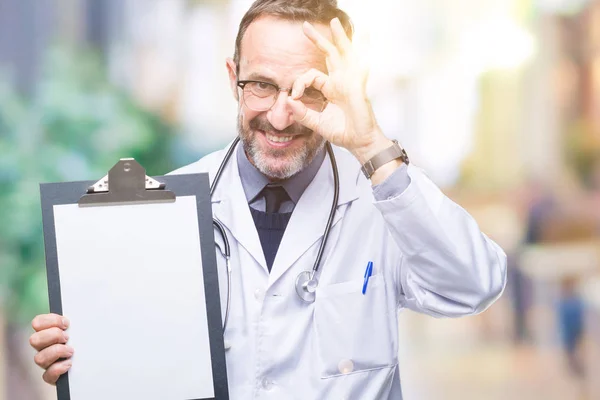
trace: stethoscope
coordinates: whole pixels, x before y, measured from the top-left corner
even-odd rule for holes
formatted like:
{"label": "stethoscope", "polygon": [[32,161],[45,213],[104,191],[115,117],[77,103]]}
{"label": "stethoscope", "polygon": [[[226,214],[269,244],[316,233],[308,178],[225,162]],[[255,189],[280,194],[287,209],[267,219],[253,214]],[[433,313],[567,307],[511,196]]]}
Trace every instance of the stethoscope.
{"label": "stethoscope", "polygon": [[[334,193],[333,200],[327,223],[323,234],[323,238],[314,264],[312,270],[300,272],[295,281],[295,286],[296,292],[301,300],[307,303],[315,302],[316,290],[318,286],[318,281],[316,277],[327,241],[329,236],[331,226],[334,218],[339,196],[339,177],[337,165],[331,144],[326,142],[325,147],[331,161],[334,181]],[[227,276],[227,298],[226,309],[223,327],[225,331],[229,315],[231,296],[231,282],[230,247],[224,225],[217,219],[213,217],[213,224],[220,233],[224,243],[224,247],[223,252],[226,260]],[[239,135],[231,145],[216,173],[210,188],[210,196],[212,197],[222,173],[231,157],[233,152],[240,140]]]}

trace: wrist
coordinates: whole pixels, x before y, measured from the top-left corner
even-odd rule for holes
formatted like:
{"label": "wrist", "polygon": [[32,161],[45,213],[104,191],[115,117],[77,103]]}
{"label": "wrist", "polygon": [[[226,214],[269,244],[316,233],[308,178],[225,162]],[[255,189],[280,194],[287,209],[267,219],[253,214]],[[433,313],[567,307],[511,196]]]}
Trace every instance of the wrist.
{"label": "wrist", "polygon": [[363,147],[354,153],[357,158],[362,165],[362,171],[367,178],[371,180],[372,184],[376,185],[384,180],[389,176],[400,166],[404,163],[409,164],[408,157],[404,149],[400,146],[396,140],[390,140],[381,134],[380,138],[374,141],[368,146]]}
{"label": "wrist", "polygon": [[393,145],[392,141],[386,137],[381,132],[377,132],[379,133],[374,134],[373,139],[369,140],[367,144],[351,150],[351,152],[357,159],[362,166],[373,157],[382,151],[388,148]]}
{"label": "wrist", "polygon": [[402,160],[398,159],[395,159],[383,165],[375,171],[371,177],[370,176],[371,185],[374,186],[378,185],[382,183],[397,170],[400,166],[404,164]]}

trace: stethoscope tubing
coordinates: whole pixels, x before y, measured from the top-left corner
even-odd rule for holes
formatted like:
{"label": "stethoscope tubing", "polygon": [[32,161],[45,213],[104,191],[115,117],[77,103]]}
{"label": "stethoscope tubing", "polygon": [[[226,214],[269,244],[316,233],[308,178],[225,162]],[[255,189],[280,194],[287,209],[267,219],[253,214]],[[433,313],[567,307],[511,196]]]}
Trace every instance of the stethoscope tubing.
{"label": "stethoscope tubing", "polygon": [[320,246],[311,274],[311,280],[313,279],[319,268],[324,249],[328,240],[330,231],[338,204],[339,194],[339,175],[336,160],[330,143],[326,142],[325,146],[329,156],[332,166],[334,185],[334,193],[333,200],[328,219],[323,235],[323,239]]}
{"label": "stethoscope tubing", "polygon": [[[332,226],[339,199],[339,176],[337,164],[331,144],[326,141],[325,147],[331,161],[334,181],[334,193],[333,200],[328,219],[323,235],[323,239],[319,248],[309,279],[312,281],[319,269],[324,250],[328,240],[331,227]],[[230,264],[230,247],[225,228],[223,224],[217,219],[213,217],[213,224],[219,232],[223,240],[224,244],[223,252],[226,258],[227,278],[227,301],[223,327],[224,332],[227,325],[229,315],[231,299],[231,276],[232,272]],[[238,135],[235,139],[225,155],[216,173],[210,188],[210,193],[211,199],[214,192],[223,172],[240,140]],[[314,284],[318,284],[316,280]]]}
{"label": "stethoscope tubing", "polygon": [[214,218],[213,219],[213,225],[219,230],[224,242],[224,247],[223,251],[226,259],[227,277],[227,297],[226,310],[223,325],[223,331],[225,331],[227,324],[229,316],[230,307],[231,299],[231,276],[232,272],[230,264],[230,249],[225,230],[225,228],[221,222]]}

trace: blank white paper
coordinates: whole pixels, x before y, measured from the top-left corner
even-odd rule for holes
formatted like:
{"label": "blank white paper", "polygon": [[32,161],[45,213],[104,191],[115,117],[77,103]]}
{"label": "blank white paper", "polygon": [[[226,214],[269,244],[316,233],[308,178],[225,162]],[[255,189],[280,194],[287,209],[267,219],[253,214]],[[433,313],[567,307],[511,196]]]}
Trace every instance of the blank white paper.
{"label": "blank white paper", "polygon": [[188,400],[214,397],[213,380],[196,203],[196,196],[182,196],[173,203],[88,207],[79,208],[77,204],[54,206],[55,227],[63,314],[71,320],[69,345],[74,348],[73,365],[68,375],[71,400],[116,400],[125,399]]}

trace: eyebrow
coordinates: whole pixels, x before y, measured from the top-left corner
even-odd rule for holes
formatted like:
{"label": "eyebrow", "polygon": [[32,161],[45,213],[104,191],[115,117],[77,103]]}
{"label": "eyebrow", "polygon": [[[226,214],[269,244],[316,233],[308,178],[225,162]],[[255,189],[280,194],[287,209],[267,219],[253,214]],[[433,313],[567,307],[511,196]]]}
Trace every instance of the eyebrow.
{"label": "eyebrow", "polygon": [[264,82],[276,84],[274,80],[274,79],[271,78],[264,75],[260,73],[252,73],[248,76],[247,80],[251,80],[264,81]]}

